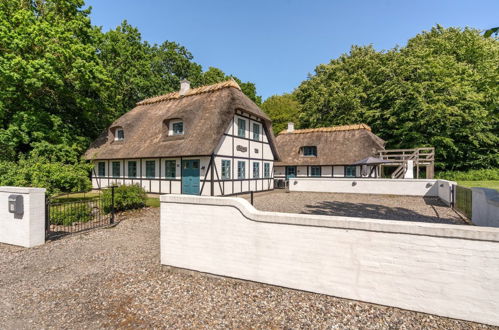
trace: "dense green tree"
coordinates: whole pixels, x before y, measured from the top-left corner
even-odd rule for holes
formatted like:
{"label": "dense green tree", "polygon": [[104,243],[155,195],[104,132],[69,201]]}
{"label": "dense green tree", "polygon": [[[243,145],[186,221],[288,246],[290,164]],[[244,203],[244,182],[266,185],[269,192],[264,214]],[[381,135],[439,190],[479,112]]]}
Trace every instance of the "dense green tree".
{"label": "dense green tree", "polygon": [[273,130],[276,135],[287,128],[287,122],[293,122],[296,128],[299,128],[301,124],[300,123],[299,118],[301,106],[293,94],[284,94],[282,95],[276,95],[272,96],[265,100],[261,106],[262,110],[272,119]]}
{"label": "dense green tree", "polygon": [[300,115],[304,126],[313,127],[364,122],[370,125],[377,134],[387,141],[388,148],[428,146],[436,147],[438,169],[461,169],[499,166],[499,119],[498,115],[499,77],[499,45],[496,39],[483,37],[478,30],[470,29],[444,28],[437,26],[428,32],[424,32],[409,40],[407,46],[384,52],[377,52],[371,47],[352,47],[350,53],[343,55],[327,64],[318,66],[313,75],[299,86],[295,94],[304,109]]}

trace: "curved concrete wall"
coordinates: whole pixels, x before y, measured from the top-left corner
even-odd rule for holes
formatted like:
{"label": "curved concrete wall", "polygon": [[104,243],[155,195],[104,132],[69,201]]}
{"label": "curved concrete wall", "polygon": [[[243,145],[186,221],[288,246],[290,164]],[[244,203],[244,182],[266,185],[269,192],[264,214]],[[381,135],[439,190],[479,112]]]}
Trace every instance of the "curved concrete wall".
{"label": "curved concrete wall", "polygon": [[161,262],[166,265],[330,295],[485,323],[499,325],[499,229],[479,227],[326,216],[259,212],[243,199],[173,195],[163,195],[161,199]]}

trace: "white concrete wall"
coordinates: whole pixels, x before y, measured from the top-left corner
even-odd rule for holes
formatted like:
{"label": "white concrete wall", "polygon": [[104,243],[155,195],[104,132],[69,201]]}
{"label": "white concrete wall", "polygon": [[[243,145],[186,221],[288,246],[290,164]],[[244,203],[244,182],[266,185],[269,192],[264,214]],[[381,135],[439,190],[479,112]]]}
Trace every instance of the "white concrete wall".
{"label": "white concrete wall", "polygon": [[343,193],[383,194],[397,195],[424,196],[438,196],[438,189],[437,180],[409,179],[399,180],[401,179],[349,178],[296,178],[289,181],[289,187],[290,191],[324,192]]}
{"label": "white concrete wall", "polygon": [[[46,189],[42,188],[14,187],[6,187],[4,186],[0,188],[0,242],[10,244],[26,247],[33,247],[45,243],[45,194]],[[9,212],[8,207],[8,199],[10,195],[21,195],[23,199],[24,208],[24,213],[20,214],[14,214]]]}
{"label": "white concrete wall", "polygon": [[452,193],[452,186],[457,184],[457,182],[452,181],[442,180],[438,179],[436,183],[438,188],[438,195],[442,201],[448,205],[448,206],[451,205],[452,199],[453,198]]}
{"label": "white concrete wall", "polygon": [[482,226],[499,227],[499,193],[497,190],[484,188],[472,188],[472,221],[475,225]]}
{"label": "white concrete wall", "polygon": [[495,228],[325,216],[260,212],[243,199],[173,195],[162,195],[161,200],[161,263],[166,265],[319,293],[467,320],[499,325],[499,229]]}

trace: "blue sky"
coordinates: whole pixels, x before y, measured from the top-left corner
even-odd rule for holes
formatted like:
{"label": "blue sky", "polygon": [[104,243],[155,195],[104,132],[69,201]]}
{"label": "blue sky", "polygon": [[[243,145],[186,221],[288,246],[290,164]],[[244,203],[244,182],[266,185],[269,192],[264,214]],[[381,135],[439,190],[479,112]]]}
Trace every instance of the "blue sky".
{"label": "blue sky", "polygon": [[429,0],[331,1],[269,0],[265,1],[179,0],[87,0],[86,4],[93,7],[91,17],[94,25],[102,26],[104,31],[114,28],[126,19],[132,25],[138,27],[144,39],[154,44],[168,40],[180,43],[193,53],[195,61],[203,66],[205,71],[210,65],[221,69],[227,74],[233,74],[242,80],[254,82],[258,92],[264,99],[272,95],[292,92],[318,65],[349,51],[351,45],[372,45],[379,50],[405,44],[410,37],[437,24],[445,26],[468,26],[484,29],[499,25],[499,1],[462,0],[446,1]]}

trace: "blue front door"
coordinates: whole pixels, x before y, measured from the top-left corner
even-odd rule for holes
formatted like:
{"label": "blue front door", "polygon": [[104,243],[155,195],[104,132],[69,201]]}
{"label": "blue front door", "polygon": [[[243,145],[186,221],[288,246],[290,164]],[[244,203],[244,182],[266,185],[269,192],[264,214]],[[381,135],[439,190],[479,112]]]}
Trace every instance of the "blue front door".
{"label": "blue front door", "polygon": [[200,187],[200,171],[199,166],[200,160],[182,160],[182,193],[185,194],[198,195]]}

